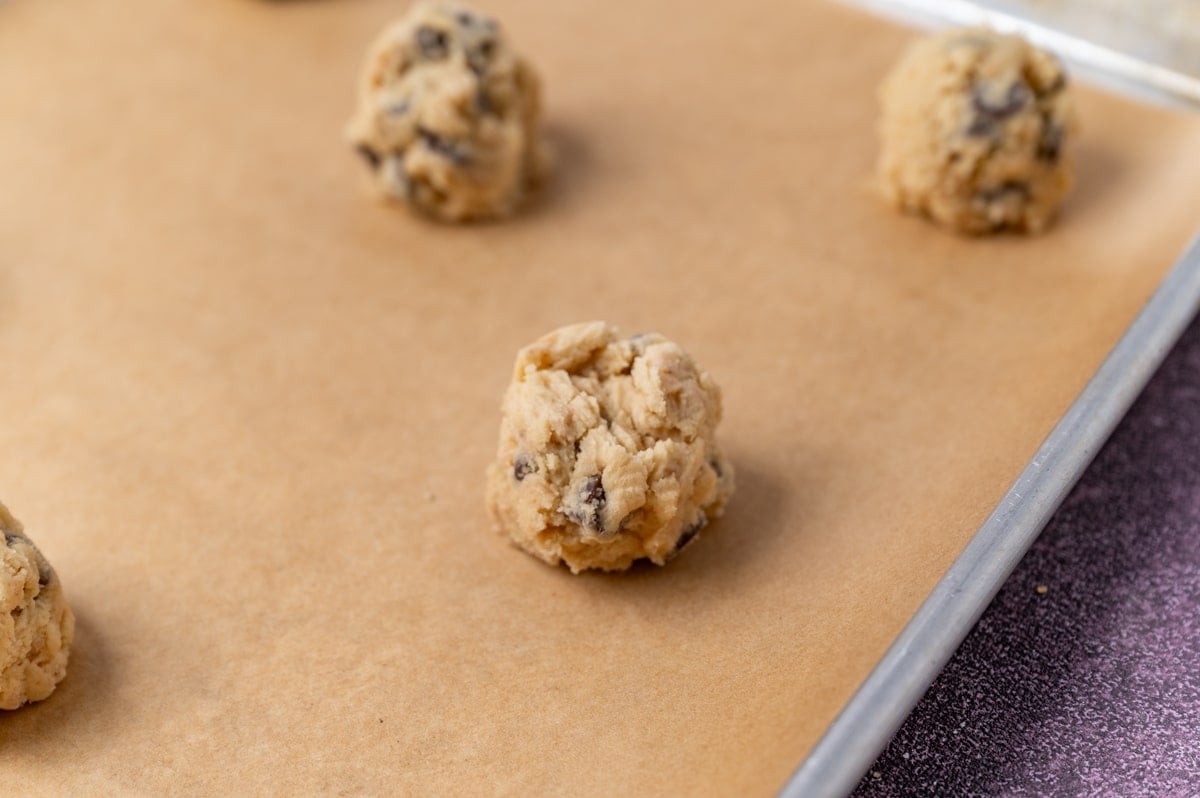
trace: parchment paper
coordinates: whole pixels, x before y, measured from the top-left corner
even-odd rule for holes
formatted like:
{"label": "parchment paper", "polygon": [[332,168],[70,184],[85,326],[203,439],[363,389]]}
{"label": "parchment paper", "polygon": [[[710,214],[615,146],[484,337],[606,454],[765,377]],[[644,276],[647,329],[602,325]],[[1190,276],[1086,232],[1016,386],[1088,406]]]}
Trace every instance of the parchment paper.
{"label": "parchment paper", "polygon": [[[508,1],[489,4],[545,74],[550,130],[561,160],[556,183],[514,222],[458,229],[429,223],[365,198],[360,166],[339,141],[365,42],[402,7],[394,2],[16,0],[0,8],[0,494],[58,569],[80,624],[69,677],[49,702],[0,716],[0,782],[28,794],[768,794],[779,787],[985,517],[1163,275],[1200,221],[1200,122],[1083,91],[1078,189],[1055,230],[1042,238],[961,239],[890,211],[871,193],[876,83],[911,34],[840,6],[784,0],[712,4]],[[724,441],[741,481],[727,515],[670,568],[576,578],[518,553],[490,530],[482,501],[483,469],[495,450],[499,403],[517,348],[557,325],[599,317],[681,341],[725,387]]]}

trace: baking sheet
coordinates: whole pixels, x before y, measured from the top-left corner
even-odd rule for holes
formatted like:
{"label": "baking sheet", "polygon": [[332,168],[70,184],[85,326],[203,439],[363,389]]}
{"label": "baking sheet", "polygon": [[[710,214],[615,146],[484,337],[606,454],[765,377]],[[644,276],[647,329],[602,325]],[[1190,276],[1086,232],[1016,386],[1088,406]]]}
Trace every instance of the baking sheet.
{"label": "baking sheet", "polygon": [[852,791],[944,667],[1117,426],[1200,309],[1200,237],[1174,267],[1003,498],[813,748],[779,795],[800,798],[847,795]]}
{"label": "baking sheet", "polygon": [[[1044,238],[959,239],[888,211],[871,194],[875,84],[911,34],[841,6],[758,1],[688,15],[662,0],[623,10],[604,2],[491,4],[544,72],[560,177],[538,203],[513,223],[459,229],[430,224],[364,200],[358,166],[338,142],[363,45],[399,7],[384,2],[127,2],[118,16],[100,0],[25,2],[0,7],[0,356],[8,375],[0,402],[0,493],[58,569],[80,622],[70,676],[49,702],[0,717],[0,775],[39,792],[201,792],[766,794],[777,789],[882,654],[1099,364],[1192,234],[1200,196],[1197,120],[1083,90],[1079,185],[1060,226]],[[723,383],[727,409],[721,435],[742,483],[725,517],[669,569],[577,577],[537,564],[488,532],[481,474],[494,449],[500,399],[516,349],[552,326],[603,317],[631,332],[655,328],[681,342]]]}
{"label": "baking sheet", "polygon": [[1193,109],[1200,101],[1200,7],[1191,0],[1145,0],[1133,4],[1115,0],[944,0],[848,0],[878,13],[925,27],[956,26],[984,26],[1021,35],[1067,61],[1074,73],[1093,83],[1155,103]]}

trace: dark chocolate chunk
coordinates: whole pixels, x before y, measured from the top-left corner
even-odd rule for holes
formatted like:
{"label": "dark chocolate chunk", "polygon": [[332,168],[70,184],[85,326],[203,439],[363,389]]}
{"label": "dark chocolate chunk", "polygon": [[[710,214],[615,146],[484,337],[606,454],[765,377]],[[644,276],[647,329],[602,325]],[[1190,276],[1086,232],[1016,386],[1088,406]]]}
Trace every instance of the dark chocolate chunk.
{"label": "dark chocolate chunk", "polygon": [[601,475],[596,474],[587,478],[581,486],[580,491],[580,497],[583,502],[599,510],[605,506],[606,500],[606,495],[603,487]]}
{"label": "dark chocolate chunk", "polygon": [[971,120],[971,124],[967,126],[967,136],[972,136],[975,138],[990,138],[995,136],[996,132],[996,120],[989,118],[989,116],[972,116]]}
{"label": "dark chocolate chunk", "polygon": [[457,164],[465,164],[470,158],[452,142],[424,128],[419,128],[418,133],[424,143],[433,151]]}
{"label": "dark chocolate chunk", "polygon": [[1021,110],[1032,97],[1029,87],[1023,82],[1014,82],[998,101],[992,99],[978,84],[972,89],[972,106],[978,113],[985,114],[1001,119],[1011,116]]}
{"label": "dark chocolate chunk", "polygon": [[967,136],[978,137],[991,137],[996,135],[997,131],[996,122],[989,117],[981,115],[975,115],[966,130]]}
{"label": "dark chocolate chunk", "polygon": [[1010,85],[1008,89],[998,100],[990,97],[981,84],[975,84],[971,91],[971,104],[974,114],[971,122],[967,129],[967,134],[973,136],[993,136],[999,123],[1023,109],[1033,96],[1028,86],[1023,82],[1017,82]]}
{"label": "dark chocolate chunk", "polygon": [[976,192],[976,199],[988,204],[1012,196],[1017,196],[1023,199],[1028,199],[1030,195],[1029,185],[1023,182],[1010,180],[995,186],[982,189]]}
{"label": "dark chocolate chunk", "polygon": [[709,463],[710,467],[718,478],[723,477],[723,471],[720,466],[718,460],[715,458],[710,458]]}
{"label": "dark chocolate chunk", "polygon": [[448,53],[449,41],[446,33],[428,26],[421,26],[416,33],[416,39],[419,50],[424,57],[436,60],[444,58]]}
{"label": "dark chocolate chunk", "polygon": [[365,144],[358,144],[355,148],[356,153],[362,158],[372,170],[377,170],[381,162],[381,156],[373,149]]}
{"label": "dark chocolate chunk", "polygon": [[696,520],[690,525],[684,529],[677,541],[672,551],[672,556],[676,555],[697,538],[700,532],[707,524],[707,518],[704,512],[700,511]]}
{"label": "dark chocolate chunk", "polygon": [[474,48],[468,54],[468,63],[473,72],[478,76],[482,76],[487,70],[493,57],[495,48],[495,42],[491,40],[483,40]]}
{"label": "dark chocolate chunk", "polygon": [[39,563],[39,589],[44,589],[53,581],[54,575],[53,569],[47,564],[43,563]]}
{"label": "dark chocolate chunk", "polygon": [[1064,130],[1060,125],[1048,120],[1044,120],[1036,151],[1036,157],[1040,160],[1050,163],[1057,162],[1061,154],[1064,136]]}
{"label": "dark chocolate chunk", "polygon": [[521,454],[514,459],[513,473],[514,477],[517,481],[521,481],[530,474],[534,473],[538,470],[537,463],[527,455]]}
{"label": "dark chocolate chunk", "polygon": [[604,532],[603,513],[606,503],[606,495],[602,482],[601,475],[597,474],[589,477],[581,484],[578,496],[580,506],[578,510],[572,517],[575,522],[596,532]]}

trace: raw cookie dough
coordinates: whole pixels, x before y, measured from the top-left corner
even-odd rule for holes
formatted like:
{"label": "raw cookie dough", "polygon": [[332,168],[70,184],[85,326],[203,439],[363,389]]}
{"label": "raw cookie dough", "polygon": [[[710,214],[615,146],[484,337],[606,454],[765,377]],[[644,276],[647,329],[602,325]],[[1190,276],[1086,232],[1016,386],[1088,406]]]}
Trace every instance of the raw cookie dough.
{"label": "raw cookie dough", "polygon": [[881,157],[879,171],[883,191],[890,201],[903,210],[925,214],[948,228],[975,234],[1007,229],[1034,233],[1045,229],[1072,183],[1067,151],[1075,123],[1066,74],[1058,59],[1019,38],[979,28],[944,32],[919,41],[911,46],[881,86]]}
{"label": "raw cookie dough", "polygon": [[74,633],[74,616],[67,605],[59,580],[51,567],[4,506],[0,504],[0,642],[0,709],[9,710],[47,698],[65,676],[69,651]]}
{"label": "raw cookie dough", "polygon": [[564,563],[575,573],[588,569],[623,570],[642,557],[661,566],[696,539],[708,521],[720,515],[734,488],[734,471],[716,443],[715,431],[721,416],[721,393],[716,383],[676,344],[655,333],[624,338],[602,321],[561,327],[520,351],[504,401],[498,455],[488,471],[487,501],[496,523],[518,546],[551,564]]}
{"label": "raw cookie dough", "polygon": [[539,140],[539,80],[528,64],[511,49],[496,21],[459,4],[443,2],[416,3],[407,16],[386,29],[370,48],[361,81],[356,112],[348,127],[349,138],[370,169],[376,186],[388,197],[405,201],[427,213],[448,222],[507,216],[514,211],[525,192],[540,179],[544,167]]}

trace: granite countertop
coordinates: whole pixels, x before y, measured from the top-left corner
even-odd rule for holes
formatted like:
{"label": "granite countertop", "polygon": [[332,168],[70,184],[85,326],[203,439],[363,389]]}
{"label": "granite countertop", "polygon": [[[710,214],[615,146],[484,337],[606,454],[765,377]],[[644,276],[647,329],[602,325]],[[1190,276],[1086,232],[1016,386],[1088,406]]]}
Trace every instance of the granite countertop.
{"label": "granite countertop", "polygon": [[1056,795],[1200,795],[1200,320],[1194,322],[961,647],[853,794],[861,798],[893,796]]}

